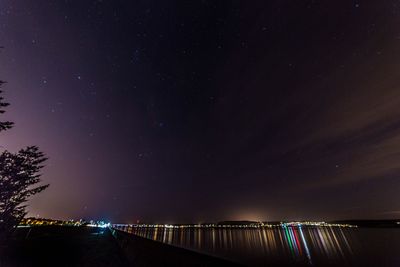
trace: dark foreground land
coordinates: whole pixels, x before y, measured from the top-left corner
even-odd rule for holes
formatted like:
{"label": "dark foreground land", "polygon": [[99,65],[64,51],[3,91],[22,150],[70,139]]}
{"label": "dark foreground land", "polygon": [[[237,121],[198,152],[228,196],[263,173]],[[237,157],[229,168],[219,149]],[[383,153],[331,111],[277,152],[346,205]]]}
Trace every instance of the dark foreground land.
{"label": "dark foreground land", "polygon": [[108,229],[85,227],[47,226],[39,226],[28,228],[19,228],[12,240],[6,244],[0,244],[0,267],[61,266],[118,266],[134,267],[168,266],[239,266],[231,262],[183,249],[166,245],[139,237],[117,231],[112,232]]}

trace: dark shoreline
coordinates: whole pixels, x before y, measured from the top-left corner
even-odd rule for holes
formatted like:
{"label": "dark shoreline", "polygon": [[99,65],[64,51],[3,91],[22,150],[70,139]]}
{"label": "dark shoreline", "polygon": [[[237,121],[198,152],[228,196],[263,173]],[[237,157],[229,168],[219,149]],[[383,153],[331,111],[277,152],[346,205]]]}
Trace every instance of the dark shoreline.
{"label": "dark shoreline", "polygon": [[37,226],[33,227],[18,228],[12,238],[6,245],[0,244],[3,248],[0,252],[0,267],[25,267],[48,266],[117,266],[135,267],[166,266],[242,266],[226,260],[181,248],[175,247],[129,234],[107,228],[63,226]]}

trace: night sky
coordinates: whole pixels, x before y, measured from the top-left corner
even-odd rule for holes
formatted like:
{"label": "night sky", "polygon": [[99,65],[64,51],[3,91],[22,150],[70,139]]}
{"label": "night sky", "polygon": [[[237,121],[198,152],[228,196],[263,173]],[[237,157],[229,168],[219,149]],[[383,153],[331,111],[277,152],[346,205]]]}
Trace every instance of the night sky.
{"label": "night sky", "polygon": [[28,215],[67,219],[102,219],[114,222],[199,222],[238,219],[261,220],[310,219],[392,218],[400,216],[400,38],[400,1],[352,1],[282,0],[260,1],[162,1],[1,0],[0,5],[0,45],[5,47],[0,54],[0,78],[7,81],[4,97],[11,104],[3,118],[13,120],[16,127],[0,135],[1,147],[13,151],[27,145],[37,145],[50,157],[42,179],[51,186],[31,201]]}

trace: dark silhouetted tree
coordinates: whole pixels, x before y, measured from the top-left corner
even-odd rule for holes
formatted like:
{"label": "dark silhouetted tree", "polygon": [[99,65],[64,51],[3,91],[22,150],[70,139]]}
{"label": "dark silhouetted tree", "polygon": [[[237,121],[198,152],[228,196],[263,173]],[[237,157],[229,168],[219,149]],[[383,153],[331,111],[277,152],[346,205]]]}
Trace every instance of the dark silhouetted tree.
{"label": "dark silhouetted tree", "polygon": [[[39,185],[41,174],[40,172],[46,159],[43,153],[35,146],[31,146],[22,149],[16,153],[12,153],[8,151],[1,152],[0,157],[0,239],[7,237],[23,218],[26,214],[26,203],[30,197],[46,189],[49,185]],[[14,123],[7,121],[0,121],[0,131],[10,129]],[[4,108],[10,104],[3,102],[3,97],[0,97],[0,114],[5,113]],[[5,82],[0,82],[1,86]]]}
{"label": "dark silhouetted tree", "polygon": [[[13,125],[13,123],[8,121],[0,121],[0,132],[11,128]],[[10,104],[3,101],[3,97],[0,96],[0,114],[2,114],[6,111],[3,109],[9,105]],[[5,82],[0,80],[0,89]],[[2,93],[1,89],[0,91],[0,95]]]}

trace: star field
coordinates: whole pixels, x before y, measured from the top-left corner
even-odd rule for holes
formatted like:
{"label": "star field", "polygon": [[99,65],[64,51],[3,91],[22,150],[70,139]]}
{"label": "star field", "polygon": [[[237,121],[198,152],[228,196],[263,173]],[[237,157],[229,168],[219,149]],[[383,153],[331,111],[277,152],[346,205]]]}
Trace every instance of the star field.
{"label": "star field", "polygon": [[26,145],[37,145],[50,157],[43,180],[51,186],[31,201],[30,215],[58,218],[106,219],[115,222],[153,221],[158,222],[191,222],[236,219],[333,219],[393,217],[400,209],[397,189],[400,185],[399,71],[400,57],[400,1],[255,1],[250,3],[235,1],[53,1],[5,0],[0,3],[0,45],[4,47],[0,55],[0,78],[8,82],[4,89],[7,101],[11,103],[5,116],[16,123],[15,128],[0,137],[1,146],[12,151]]}

